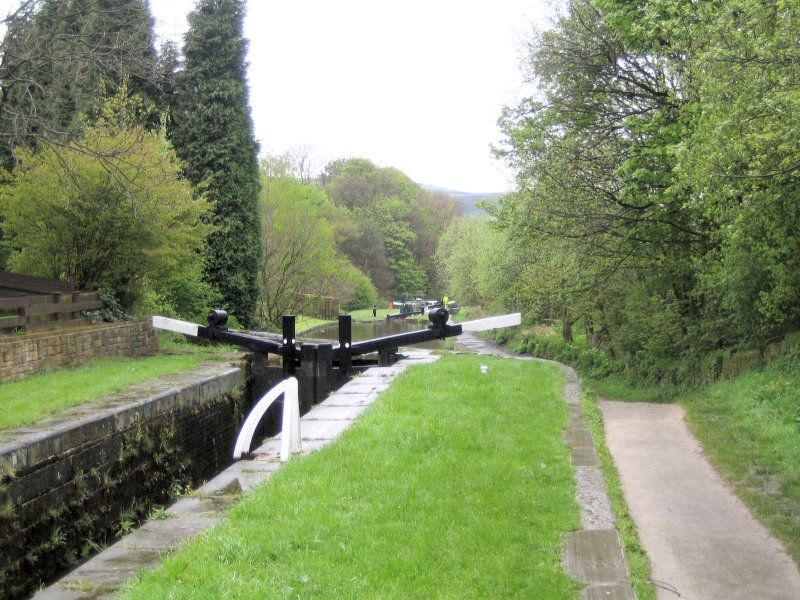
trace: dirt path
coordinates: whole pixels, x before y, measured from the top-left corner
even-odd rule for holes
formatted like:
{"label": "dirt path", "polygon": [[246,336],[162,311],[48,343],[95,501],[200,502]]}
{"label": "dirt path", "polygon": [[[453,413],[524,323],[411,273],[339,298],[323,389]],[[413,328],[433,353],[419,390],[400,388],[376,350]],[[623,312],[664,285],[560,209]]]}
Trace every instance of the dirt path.
{"label": "dirt path", "polygon": [[623,491],[643,544],[651,559],[659,599],[716,600],[747,600],[800,599],[800,573],[779,542],[753,516],[706,460],[702,448],[685,425],[683,409],[679,406],[642,403],[629,403],[601,400],[600,405],[605,421],[607,443],[619,471]]}

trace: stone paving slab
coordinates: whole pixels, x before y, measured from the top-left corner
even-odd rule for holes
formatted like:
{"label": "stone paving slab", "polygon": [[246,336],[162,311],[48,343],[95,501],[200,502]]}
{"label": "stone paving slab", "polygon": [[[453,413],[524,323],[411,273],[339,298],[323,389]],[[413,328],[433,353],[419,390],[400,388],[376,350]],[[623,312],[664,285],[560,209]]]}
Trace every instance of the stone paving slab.
{"label": "stone paving slab", "polygon": [[306,420],[340,420],[344,419],[349,420],[353,420],[363,413],[366,408],[366,404],[355,406],[325,406],[319,405],[313,408],[310,412],[305,415]]}
{"label": "stone paving slab", "polygon": [[567,444],[574,448],[590,448],[594,449],[594,440],[590,430],[584,426],[580,426],[580,423],[573,422],[569,428],[564,433],[564,439]]}
{"label": "stone paving slab", "polygon": [[342,388],[339,393],[346,395],[359,395],[372,393],[377,394],[387,389],[390,385],[384,380],[379,381],[381,382],[356,385],[351,387],[346,386],[347,389]]}
{"label": "stone paving slab", "polygon": [[568,572],[580,583],[591,585],[623,584],[627,582],[627,567],[621,549],[619,537],[616,530],[586,530],[573,532],[568,536],[566,541],[565,562]]}
{"label": "stone paving slab", "polygon": [[377,392],[368,392],[370,393],[356,394],[345,394],[337,395],[336,398],[331,398],[331,403],[326,406],[345,407],[365,407],[372,403],[378,397],[379,393]]}
{"label": "stone paving slab", "polygon": [[576,490],[576,496],[581,509],[581,519],[584,530],[610,530],[615,528],[615,521],[609,497],[606,491],[604,478],[601,468],[588,466],[579,466],[575,468],[577,485]]}
{"label": "stone paving slab", "polygon": [[[157,566],[162,558],[182,543],[209,529],[224,518],[224,512],[239,496],[265,481],[280,467],[280,435],[267,440],[250,454],[253,459],[237,461],[192,494],[179,500],[164,512],[166,518],[150,521],[91,559],[54,584],[34,596],[35,600],[96,600],[115,597],[117,589],[140,570]],[[390,367],[373,367],[353,379],[301,418],[302,454],[318,451],[332,441],[343,431],[388,387],[391,380],[410,366],[435,362],[439,358],[428,351],[413,350],[403,353],[408,357]]]}
{"label": "stone paving slab", "polygon": [[571,462],[574,467],[601,467],[600,462],[594,448],[571,448]]}

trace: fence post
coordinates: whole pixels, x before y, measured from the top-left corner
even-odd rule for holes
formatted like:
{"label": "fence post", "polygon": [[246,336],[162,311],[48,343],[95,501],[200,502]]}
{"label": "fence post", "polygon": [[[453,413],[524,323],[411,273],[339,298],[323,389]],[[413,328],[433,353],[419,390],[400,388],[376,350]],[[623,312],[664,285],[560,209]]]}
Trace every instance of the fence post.
{"label": "fence post", "polygon": [[332,367],[332,344],[320,344],[317,348],[316,373],[315,374],[316,381],[314,403],[317,404],[326,398],[330,392],[331,387]]}
{"label": "fence post", "polygon": [[339,363],[340,373],[342,377],[346,377],[351,367],[351,351],[350,351],[352,339],[352,320],[350,315],[340,315],[338,318],[339,334]]}
{"label": "fence post", "polygon": [[282,326],[283,358],[283,371],[285,375],[290,376],[294,375],[295,369],[294,353],[295,345],[295,315],[283,316]]}
{"label": "fence post", "polygon": [[389,348],[381,348],[379,351],[379,366],[391,366],[391,359],[392,355],[396,353],[397,349]]}
{"label": "fence post", "polygon": [[28,314],[27,306],[28,305],[24,304],[18,308],[18,327],[20,327],[23,332],[27,330]]}
{"label": "fence post", "polygon": [[58,292],[53,294],[53,302],[58,312],[56,312],[54,320],[59,323],[63,321],[64,317],[62,301],[62,293]]}

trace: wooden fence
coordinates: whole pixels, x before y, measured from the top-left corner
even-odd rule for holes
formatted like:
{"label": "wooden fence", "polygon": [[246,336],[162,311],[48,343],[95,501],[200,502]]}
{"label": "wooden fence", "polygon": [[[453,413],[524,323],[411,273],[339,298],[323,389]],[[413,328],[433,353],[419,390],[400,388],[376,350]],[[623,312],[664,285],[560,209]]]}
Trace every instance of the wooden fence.
{"label": "wooden fence", "polygon": [[84,324],[88,321],[80,315],[81,311],[90,311],[102,308],[104,304],[96,292],[59,292],[51,294],[43,294],[12,297],[0,297],[0,331],[4,332],[15,331],[32,331],[50,328],[59,328]]}
{"label": "wooden fence", "polygon": [[12,331],[32,331],[53,328],[58,328],[84,324],[86,320],[80,316],[81,311],[89,311],[99,309],[104,305],[96,292],[77,292],[70,283],[48,278],[8,272],[0,272],[0,332],[6,333]]}
{"label": "wooden fence", "polygon": [[295,299],[297,306],[302,314],[320,319],[333,320],[337,318],[339,314],[339,300],[335,297],[306,294],[297,294]]}

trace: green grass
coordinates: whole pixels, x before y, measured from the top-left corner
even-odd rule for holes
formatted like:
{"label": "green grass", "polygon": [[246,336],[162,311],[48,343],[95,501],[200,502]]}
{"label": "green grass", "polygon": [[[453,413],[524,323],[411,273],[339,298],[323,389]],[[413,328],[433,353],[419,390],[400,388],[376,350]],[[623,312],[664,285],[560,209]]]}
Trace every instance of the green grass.
{"label": "green grass", "polygon": [[731,482],[739,496],[774,534],[782,540],[793,559],[800,564],[800,432],[800,361],[795,355],[761,370],[752,371],[733,379],[701,388],[680,396],[677,401],[686,408],[689,425],[703,445],[715,467]]}
{"label": "green grass", "polygon": [[[126,598],[275,598],[298,597],[339,598],[578,598],[579,587],[562,569],[564,533],[579,527],[579,512],[573,496],[574,480],[568,452],[560,437],[568,417],[561,397],[562,377],[554,366],[539,363],[466,356],[444,356],[437,364],[416,367],[400,376],[386,393],[338,441],[319,452],[291,461],[229,511],[227,520],[202,538],[191,542],[154,572],[146,573],[128,590]],[[489,376],[479,374],[479,364],[489,364]]]}
{"label": "green grass", "polygon": [[630,380],[619,374],[615,373],[602,378],[591,379],[591,386],[598,396],[610,398],[617,400],[632,402],[649,402],[660,403],[672,401],[678,393],[677,389],[666,386],[634,386]]}
{"label": "green grass", "polygon": [[[373,317],[372,308],[365,309],[360,309],[348,312],[354,321],[363,321],[384,320],[387,314],[392,314],[397,312],[397,310],[390,310],[386,308],[377,308],[377,317]],[[386,303],[383,303],[378,306],[386,306]]]}
{"label": "green grass", "polygon": [[61,368],[51,372],[32,375],[20,381],[0,383],[0,429],[8,429],[31,424],[71,407],[86,403],[118,392],[136,383],[194,369],[203,361],[230,358],[230,348],[210,348],[177,342],[166,336],[159,336],[161,348],[169,353],[145,358],[106,357],[90,361],[77,368]]}
{"label": "green grass", "polygon": [[327,320],[305,315],[297,315],[295,325],[297,335],[319,326],[336,322],[333,320]]}
{"label": "green grass", "polygon": [[605,433],[602,415],[596,403],[596,395],[591,386],[586,386],[583,381],[582,408],[584,416],[592,432],[603,472],[607,490],[629,568],[629,581],[638,600],[656,600],[656,592],[651,580],[652,570],[649,558],[639,539],[635,525],[631,517],[620,485],[619,476],[613,461],[613,458],[605,442]]}

